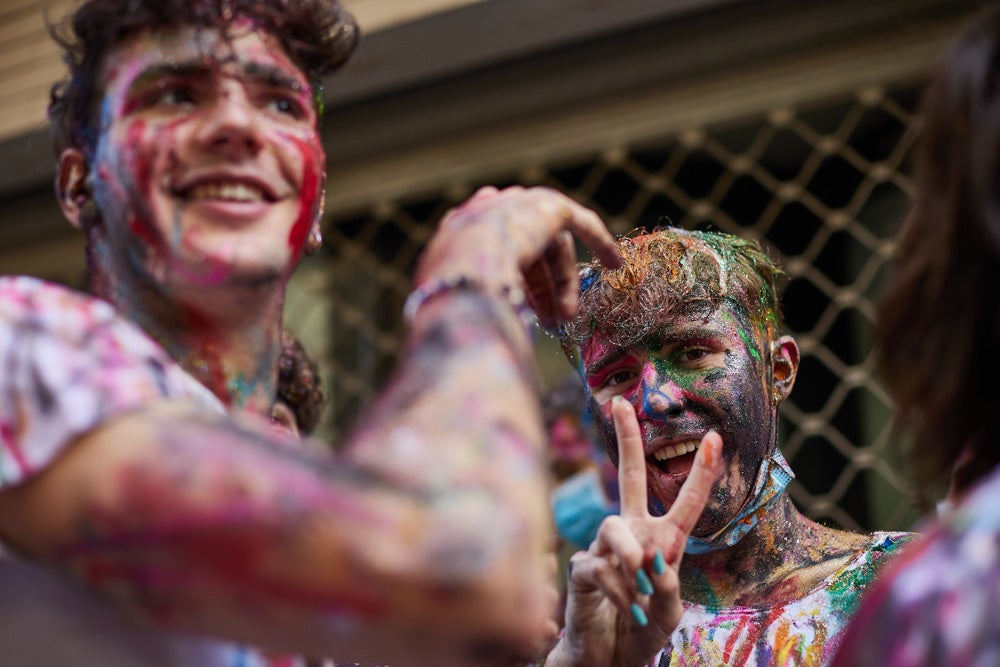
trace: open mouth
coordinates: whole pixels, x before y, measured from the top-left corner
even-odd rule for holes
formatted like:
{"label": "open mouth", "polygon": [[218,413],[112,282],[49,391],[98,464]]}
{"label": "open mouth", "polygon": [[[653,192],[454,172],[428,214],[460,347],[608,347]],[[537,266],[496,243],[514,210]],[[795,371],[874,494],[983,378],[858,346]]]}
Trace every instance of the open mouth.
{"label": "open mouth", "polygon": [[675,475],[687,474],[693,465],[697,450],[700,445],[700,439],[686,441],[662,446],[647,456],[647,462],[664,473]]}
{"label": "open mouth", "polygon": [[277,198],[266,189],[253,183],[242,181],[235,181],[221,180],[200,182],[185,188],[175,191],[175,195],[189,202],[226,202],[245,203],[274,202]]}

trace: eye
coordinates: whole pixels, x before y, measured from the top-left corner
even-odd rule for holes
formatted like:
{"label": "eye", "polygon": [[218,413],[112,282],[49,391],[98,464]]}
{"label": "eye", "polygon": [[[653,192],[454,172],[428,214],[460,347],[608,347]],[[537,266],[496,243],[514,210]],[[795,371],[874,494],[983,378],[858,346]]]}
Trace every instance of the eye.
{"label": "eye", "polygon": [[158,85],[145,96],[146,107],[160,106],[173,107],[184,106],[189,106],[195,104],[197,100],[197,92],[193,86],[177,82],[171,82]]}
{"label": "eye", "polygon": [[705,358],[711,353],[711,350],[703,347],[685,347],[677,353],[676,358],[683,363],[693,363]]}
{"label": "eye", "polygon": [[635,372],[630,370],[621,370],[614,372],[605,377],[603,384],[606,387],[612,388],[626,384],[636,377]]}
{"label": "eye", "polygon": [[295,119],[303,119],[307,114],[306,107],[297,99],[289,95],[283,94],[275,94],[267,99],[265,107],[281,115],[286,115]]}

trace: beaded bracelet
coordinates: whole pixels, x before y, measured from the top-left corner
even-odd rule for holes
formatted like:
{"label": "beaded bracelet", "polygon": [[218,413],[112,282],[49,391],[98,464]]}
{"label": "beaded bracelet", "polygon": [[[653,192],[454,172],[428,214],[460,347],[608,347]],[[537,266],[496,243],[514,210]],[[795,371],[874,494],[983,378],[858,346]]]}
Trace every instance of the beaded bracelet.
{"label": "beaded bracelet", "polygon": [[[406,321],[412,323],[419,309],[431,299],[448,292],[455,291],[468,291],[483,294],[488,293],[485,287],[479,280],[469,276],[462,275],[435,279],[418,286],[410,293],[404,303],[403,314]],[[535,324],[535,314],[528,304],[524,292],[519,288],[504,285],[500,293],[510,304],[525,326],[529,328]]]}

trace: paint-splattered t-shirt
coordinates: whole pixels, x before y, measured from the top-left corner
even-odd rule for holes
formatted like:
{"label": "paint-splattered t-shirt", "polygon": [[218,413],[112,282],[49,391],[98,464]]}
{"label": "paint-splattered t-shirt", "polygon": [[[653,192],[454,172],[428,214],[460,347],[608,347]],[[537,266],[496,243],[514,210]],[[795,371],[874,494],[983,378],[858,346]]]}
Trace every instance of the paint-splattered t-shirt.
{"label": "paint-splattered t-shirt", "polygon": [[[0,490],[18,485],[46,468],[71,441],[101,424],[162,399],[187,399],[219,412],[225,409],[214,395],[179,366],[156,342],[104,301],[31,277],[0,277]],[[260,654],[229,643],[177,637],[127,617],[75,581],[8,553],[0,542],[0,665],[99,665],[103,667],[262,667],[272,662]],[[292,665],[296,662],[276,661],[275,665]]]}
{"label": "paint-splattered t-shirt", "polygon": [[970,496],[927,531],[926,537],[899,559],[864,600],[834,662],[839,667],[913,667],[925,665],[941,665],[971,667],[995,667],[1000,664],[1000,470],[996,470],[979,484]]}
{"label": "paint-splattered t-shirt", "polygon": [[687,603],[680,623],[672,635],[670,644],[650,663],[650,667],[682,667],[728,665],[767,667],[815,667],[826,664],[834,652],[845,628],[857,607],[860,595],[891,554],[910,538],[908,534],[876,533],[868,547],[849,563],[804,596],[786,604],[766,609],[741,607],[714,609]]}

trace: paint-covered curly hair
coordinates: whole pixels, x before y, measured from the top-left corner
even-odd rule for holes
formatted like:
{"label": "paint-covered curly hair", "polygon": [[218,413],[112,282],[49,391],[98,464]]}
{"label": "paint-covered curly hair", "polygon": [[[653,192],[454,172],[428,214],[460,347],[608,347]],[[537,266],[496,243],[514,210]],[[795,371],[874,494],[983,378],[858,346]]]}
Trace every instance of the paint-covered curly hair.
{"label": "paint-covered curly hair", "polygon": [[248,19],[261,30],[273,35],[309,80],[318,98],[321,94],[321,78],[344,64],[355,49],[359,36],[358,28],[352,16],[344,10],[336,0],[85,0],[69,17],[50,26],[52,37],[63,50],[63,58],[69,69],[69,78],[54,85],[50,91],[49,118],[56,157],[66,148],[72,146],[90,155],[96,142],[99,106],[103,93],[99,81],[106,54],[124,38],[146,28],[157,27],[191,26],[217,29],[224,33],[237,19]]}
{"label": "paint-covered curly hair", "polygon": [[607,271],[597,261],[581,265],[580,275],[582,294],[578,315],[560,329],[560,342],[572,362],[579,363],[578,351],[596,334],[611,345],[626,348],[648,337],[671,312],[683,313],[689,316],[709,316],[728,299],[742,309],[765,336],[772,336],[780,326],[781,318],[775,283],[782,271],[757,242],[725,233],[688,231],[677,228],[662,228],[649,233],[638,229],[638,235],[623,237],[617,242],[624,262],[618,270]]}

